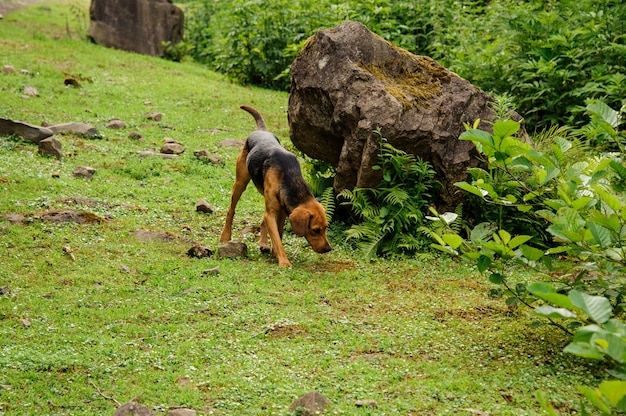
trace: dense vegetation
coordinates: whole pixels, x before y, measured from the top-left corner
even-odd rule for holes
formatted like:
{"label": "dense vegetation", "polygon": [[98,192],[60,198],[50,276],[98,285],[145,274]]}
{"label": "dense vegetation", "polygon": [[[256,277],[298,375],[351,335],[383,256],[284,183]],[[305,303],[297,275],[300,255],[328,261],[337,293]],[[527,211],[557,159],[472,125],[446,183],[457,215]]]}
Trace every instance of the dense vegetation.
{"label": "dense vegetation", "polygon": [[320,29],[332,27],[346,19],[357,20],[367,25],[371,30],[397,45],[417,54],[430,56],[489,93],[513,97],[515,106],[524,117],[530,132],[554,124],[578,125],[583,121],[582,112],[587,98],[603,98],[610,107],[620,109],[626,89],[626,9],[620,0],[515,1],[511,0],[476,1],[443,0],[391,1],[365,1],[303,0],[297,1],[275,0],[199,0],[187,3],[187,40],[194,58],[240,82],[287,90],[289,83],[289,66],[307,38]]}
{"label": "dense vegetation", "polygon": [[[231,0],[224,2],[205,0],[189,8],[188,38],[195,58],[239,81],[285,90],[289,86],[288,68],[305,40],[318,29],[331,27],[346,19],[361,21],[377,34],[414,53],[431,56],[476,85],[497,96],[497,109],[501,117],[491,134],[470,128],[460,139],[473,141],[483,156],[487,167],[470,170],[470,181],[456,184],[467,193],[472,216],[464,219],[462,205],[453,213],[439,213],[432,208],[428,216],[429,190],[435,187],[427,165],[383,144],[379,166],[386,178],[378,189],[357,189],[343,193],[359,222],[346,231],[347,240],[356,240],[365,257],[404,255],[424,250],[424,235],[434,240],[433,248],[472,259],[497,287],[490,292],[493,297],[505,296],[507,306],[526,305],[547,322],[574,336],[565,351],[588,358],[607,361],[610,377],[598,389],[580,388],[590,402],[603,415],[626,410],[626,370],[626,326],[623,321],[626,299],[626,168],[623,158],[626,135],[621,131],[626,92],[626,9],[620,1],[525,1],[495,0],[487,2],[435,1],[301,2]],[[513,137],[520,126],[506,117],[511,108],[522,114],[535,146]],[[535,269],[532,279],[519,279],[514,271],[521,265]],[[555,414],[544,398],[545,411]]]}
{"label": "dense vegetation", "polygon": [[[362,221],[346,232],[335,222],[330,231],[335,251],[320,259],[285,236],[296,260],[293,270],[279,271],[256,252],[247,260],[190,259],[185,253],[190,240],[213,243],[222,224],[236,152],[221,145],[221,140],[245,137],[251,123],[236,107],[242,102],[259,103],[271,128],[284,138],[286,93],[234,86],[193,62],[174,63],[101,48],[71,37],[85,4],[69,7],[26,11],[0,28],[1,63],[31,70],[21,74],[2,74],[0,116],[34,122],[81,120],[102,127],[111,117],[125,117],[131,129],[107,132],[96,142],[71,135],[62,137],[68,157],[59,161],[37,156],[35,147],[12,136],[0,140],[0,213],[24,214],[24,223],[0,222],[3,263],[0,279],[0,414],[109,414],[114,401],[137,398],[159,411],[183,405],[207,414],[286,414],[289,401],[314,387],[330,395],[338,414],[511,414],[567,413],[622,414],[626,409],[626,328],[624,324],[626,249],[626,169],[623,158],[626,141],[621,120],[624,92],[624,11],[619,2],[590,3],[553,2],[427,2],[188,2],[188,44],[170,46],[173,55],[188,52],[236,80],[284,89],[288,83],[288,66],[304,40],[314,31],[349,18],[365,22],[373,31],[414,52],[430,55],[486,89],[500,93],[497,122],[491,134],[468,127],[461,139],[475,142],[487,167],[472,170],[467,181],[457,184],[482,211],[470,218],[461,205],[454,213],[439,213],[428,204],[434,189],[429,165],[383,144],[379,164],[386,182],[378,190],[357,189],[345,195]],[[164,136],[221,152],[227,166],[208,165],[189,154],[174,160],[141,159],[136,152],[160,142]],[[48,224],[40,218],[49,208],[89,210],[103,219],[98,225]],[[513,136],[520,126],[506,117],[513,105],[537,127],[560,124],[533,134],[533,147]],[[241,224],[256,223],[263,201],[250,191],[239,212]],[[206,196],[219,207],[213,216],[202,216],[191,209],[199,196]],[[80,163],[98,168],[94,181],[74,179],[71,169]],[[90,80],[82,89],[61,86],[64,73],[80,74]],[[166,234],[167,239],[138,240],[133,231],[146,229]],[[145,111],[165,110],[164,122],[146,122]],[[355,400],[374,398],[379,408],[355,408]],[[139,129],[149,142],[129,141],[129,130]],[[25,99],[24,85],[36,85],[41,95]],[[325,204],[334,207],[334,199],[324,192]],[[242,236],[252,247],[254,238]]]}

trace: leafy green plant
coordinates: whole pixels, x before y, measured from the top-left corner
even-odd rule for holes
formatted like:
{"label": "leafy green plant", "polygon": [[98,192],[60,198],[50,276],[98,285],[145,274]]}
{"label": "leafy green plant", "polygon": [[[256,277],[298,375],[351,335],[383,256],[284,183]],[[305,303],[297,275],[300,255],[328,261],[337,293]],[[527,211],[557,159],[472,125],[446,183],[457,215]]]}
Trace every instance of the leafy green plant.
{"label": "leafy green plant", "polygon": [[191,44],[183,41],[176,44],[172,44],[171,40],[166,42],[162,42],[161,46],[163,50],[163,58],[176,62],[180,62],[181,61],[192,52],[193,48]]}
{"label": "leafy green plant", "polygon": [[618,130],[622,119],[621,115],[626,109],[626,104],[618,111],[614,110],[602,101],[594,100],[587,100],[587,104],[585,108],[585,114],[591,118],[589,122],[578,130],[579,134],[584,137],[589,145],[599,150],[624,152],[624,147],[626,144],[626,135]]}
{"label": "leafy green plant", "polygon": [[434,189],[434,171],[430,164],[395,148],[381,137],[379,163],[374,168],[381,171],[382,181],[377,188],[356,188],[342,191],[339,195],[350,208],[357,217],[358,223],[354,225],[346,232],[348,240],[357,240],[359,247],[367,259],[379,256],[387,256],[403,253],[411,253],[424,247],[424,242],[416,231],[425,222],[425,213],[431,198],[430,192]]}
{"label": "leafy green plant", "polygon": [[[505,297],[507,306],[525,305],[549,323],[574,336],[564,351],[586,358],[610,361],[611,376],[626,380],[626,327],[619,316],[623,311],[626,292],[626,193],[623,185],[626,180],[626,167],[621,158],[587,155],[577,160],[569,159],[567,153],[573,147],[565,137],[556,136],[549,152],[542,152],[514,137],[519,124],[509,121],[498,121],[493,125],[493,134],[470,129],[460,139],[472,140],[487,160],[488,168],[477,175],[473,172],[472,181],[456,184],[462,189],[480,198],[487,204],[513,206],[523,215],[528,215],[545,220],[545,232],[552,237],[550,247],[537,248],[537,242],[547,243],[537,234],[513,234],[499,224],[483,222],[474,227],[465,239],[449,226],[432,235],[434,248],[455,255],[462,255],[476,262],[479,271],[487,274],[490,282],[497,286],[490,293],[492,297]],[[595,389],[580,387],[581,392],[602,414],[613,414],[626,408],[626,381],[608,380]],[[535,269],[534,282],[526,280],[511,281],[516,269],[521,266]],[[434,219],[443,224],[444,215],[435,213]],[[542,402],[547,411],[553,411],[543,397]],[[564,319],[570,322],[566,325],[560,323]]]}

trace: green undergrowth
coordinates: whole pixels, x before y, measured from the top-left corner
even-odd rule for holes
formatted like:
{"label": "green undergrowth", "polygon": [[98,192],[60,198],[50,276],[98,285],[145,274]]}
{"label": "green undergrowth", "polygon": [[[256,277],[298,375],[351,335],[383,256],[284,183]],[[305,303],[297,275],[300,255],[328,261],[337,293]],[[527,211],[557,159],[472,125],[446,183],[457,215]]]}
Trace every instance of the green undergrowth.
{"label": "green undergrowth", "polygon": [[[295,398],[316,389],[333,402],[328,414],[391,415],[489,414],[494,415],[541,415],[535,391],[548,391],[554,406],[565,414],[575,411],[579,398],[575,385],[594,385],[600,369],[562,352],[569,338],[549,327],[530,328],[533,317],[485,296],[491,287],[471,264],[428,253],[408,259],[365,261],[344,242],[341,224],[332,224],[329,235],[335,250],[324,256],[313,253],[302,240],[287,232],[284,244],[294,268],[281,271],[274,260],[257,252],[256,233],[241,234],[246,225],[258,225],[264,201],[252,188],[243,197],[236,216],[234,237],[249,244],[248,259],[191,258],[185,253],[195,243],[215,250],[229,200],[238,149],[223,141],[243,140],[254,127],[252,118],[237,107],[245,103],[260,109],[270,129],[287,143],[287,94],[238,86],[192,62],[176,63],[100,47],[83,40],[86,24],[76,10],[87,10],[88,1],[54,1],[13,12],[0,21],[0,63],[29,73],[0,73],[0,117],[36,124],[79,121],[95,125],[103,135],[98,139],[58,134],[66,156],[61,160],[40,156],[35,145],[10,137],[0,137],[0,215],[14,217],[0,221],[0,415],[79,415],[112,414],[117,404],[134,399],[165,415],[170,407],[189,407],[204,415],[284,415]],[[49,223],[42,218],[52,209],[85,211],[105,220],[95,224]],[[137,152],[159,147],[166,136],[185,144],[186,152],[176,159],[142,158]],[[223,158],[224,165],[210,165],[194,158],[193,150],[205,149]],[[75,166],[91,166],[97,170],[92,181],[72,176]],[[197,214],[194,204],[203,197],[216,209],[213,214]],[[113,117],[124,120],[128,128],[113,131],[105,127]],[[67,73],[81,79],[82,89],[63,85]],[[163,113],[162,121],[147,121],[145,114],[156,111]],[[23,98],[25,85],[35,87],[40,95]],[[375,400],[377,407],[357,408],[358,400]],[[144,141],[128,138],[132,131],[142,134]]]}

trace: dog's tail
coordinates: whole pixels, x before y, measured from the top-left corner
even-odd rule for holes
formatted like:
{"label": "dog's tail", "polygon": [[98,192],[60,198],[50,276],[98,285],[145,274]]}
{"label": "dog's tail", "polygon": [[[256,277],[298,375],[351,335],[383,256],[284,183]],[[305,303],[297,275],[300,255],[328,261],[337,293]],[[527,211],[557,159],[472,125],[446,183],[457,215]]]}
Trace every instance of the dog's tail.
{"label": "dog's tail", "polygon": [[267,129],[264,121],[260,113],[254,108],[249,106],[243,105],[239,107],[251,114],[254,118],[257,126],[257,129],[260,130],[267,131]]}

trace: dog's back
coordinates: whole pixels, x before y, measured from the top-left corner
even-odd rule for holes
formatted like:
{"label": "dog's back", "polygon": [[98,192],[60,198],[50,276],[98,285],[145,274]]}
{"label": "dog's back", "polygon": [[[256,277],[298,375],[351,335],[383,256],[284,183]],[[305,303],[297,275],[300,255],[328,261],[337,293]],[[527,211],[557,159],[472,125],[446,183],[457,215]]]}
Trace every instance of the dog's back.
{"label": "dog's back", "polygon": [[246,140],[245,147],[247,151],[246,164],[252,180],[256,188],[262,192],[264,188],[264,182],[269,169],[279,170],[282,184],[281,188],[285,193],[282,197],[290,207],[295,206],[301,201],[313,197],[309,185],[304,181],[299,163],[295,155],[284,148],[274,134],[267,131],[263,118],[257,110],[248,106],[239,107],[253,115],[258,129],[251,133]]}

